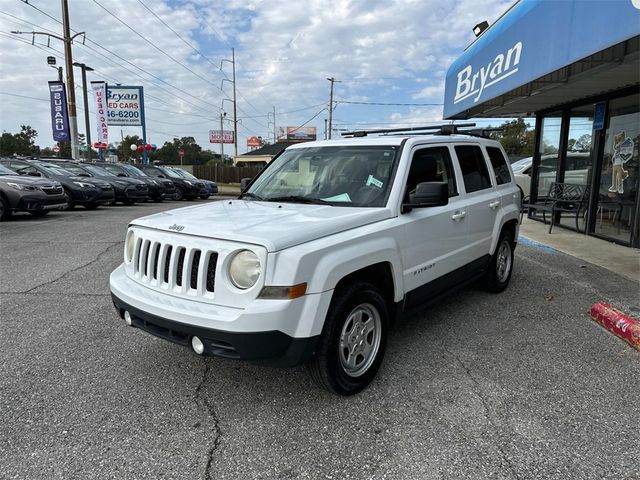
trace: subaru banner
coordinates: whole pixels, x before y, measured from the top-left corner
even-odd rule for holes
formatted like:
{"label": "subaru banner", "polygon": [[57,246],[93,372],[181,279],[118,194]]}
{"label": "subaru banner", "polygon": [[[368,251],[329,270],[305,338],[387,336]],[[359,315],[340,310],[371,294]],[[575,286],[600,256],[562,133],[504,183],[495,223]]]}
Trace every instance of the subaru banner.
{"label": "subaru banner", "polygon": [[50,81],[49,84],[51,107],[51,114],[53,137],[54,141],[59,142],[69,141],[70,137],[66,93],[64,83],[59,81]]}

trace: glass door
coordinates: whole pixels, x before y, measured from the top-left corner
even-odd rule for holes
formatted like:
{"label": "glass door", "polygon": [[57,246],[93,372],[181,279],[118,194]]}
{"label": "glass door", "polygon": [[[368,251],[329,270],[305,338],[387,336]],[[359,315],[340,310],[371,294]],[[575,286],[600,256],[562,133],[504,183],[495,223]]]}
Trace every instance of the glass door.
{"label": "glass door", "polygon": [[636,216],[638,204],[640,131],[640,94],[629,96],[609,101],[609,113],[606,127],[603,159],[599,187],[594,234],[629,244],[631,244],[635,224],[637,228]]}

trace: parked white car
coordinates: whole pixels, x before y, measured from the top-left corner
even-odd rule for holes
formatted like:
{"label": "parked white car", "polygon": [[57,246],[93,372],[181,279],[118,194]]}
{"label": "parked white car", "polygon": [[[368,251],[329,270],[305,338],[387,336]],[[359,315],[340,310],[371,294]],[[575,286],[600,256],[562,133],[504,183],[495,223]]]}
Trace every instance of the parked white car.
{"label": "parked white car", "polygon": [[[567,157],[567,163],[565,171],[564,182],[573,184],[586,185],[587,183],[589,167],[591,166],[591,158],[589,153],[581,152],[568,152]],[[538,196],[545,196],[549,190],[550,185],[556,181],[556,174],[558,163],[558,158],[556,154],[542,156],[541,161],[538,190]],[[511,165],[517,185],[521,188],[525,197],[530,195],[531,183],[532,161],[532,157],[528,157],[517,161]]]}
{"label": "parked white car", "polygon": [[337,394],[348,395],[360,391],[372,380],[383,359],[389,327],[401,314],[434,300],[478,278],[488,291],[499,292],[507,287],[512,273],[518,228],[520,194],[500,143],[487,139],[455,134],[451,135],[373,136],[292,145],[271,162],[251,183],[239,198],[164,212],[132,221],[125,236],[124,263],[111,274],[110,287],[115,307],[126,324],[193,349],[198,354],[236,358],[267,365],[288,366],[307,364],[315,381]]}

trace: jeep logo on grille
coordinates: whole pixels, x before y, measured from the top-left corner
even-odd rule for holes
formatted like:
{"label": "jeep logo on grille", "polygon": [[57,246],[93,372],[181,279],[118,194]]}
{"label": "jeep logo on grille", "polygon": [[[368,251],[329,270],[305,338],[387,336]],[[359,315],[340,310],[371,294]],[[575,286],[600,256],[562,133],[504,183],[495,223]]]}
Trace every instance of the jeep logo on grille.
{"label": "jeep logo on grille", "polygon": [[174,230],[179,232],[180,231],[184,230],[185,227],[182,225],[174,224],[168,227],[170,230]]}

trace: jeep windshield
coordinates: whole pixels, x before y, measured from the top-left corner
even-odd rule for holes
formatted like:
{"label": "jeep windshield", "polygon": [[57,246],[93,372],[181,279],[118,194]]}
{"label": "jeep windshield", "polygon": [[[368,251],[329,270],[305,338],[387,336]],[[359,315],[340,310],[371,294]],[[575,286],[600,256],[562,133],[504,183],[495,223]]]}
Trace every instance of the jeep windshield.
{"label": "jeep windshield", "polygon": [[321,147],[299,148],[288,150],[274,160],[240,198],[249,200],[320,204],[356,207],[380,207],[385,206],[390,190],[398,150],[399,146],[327,146]]}

